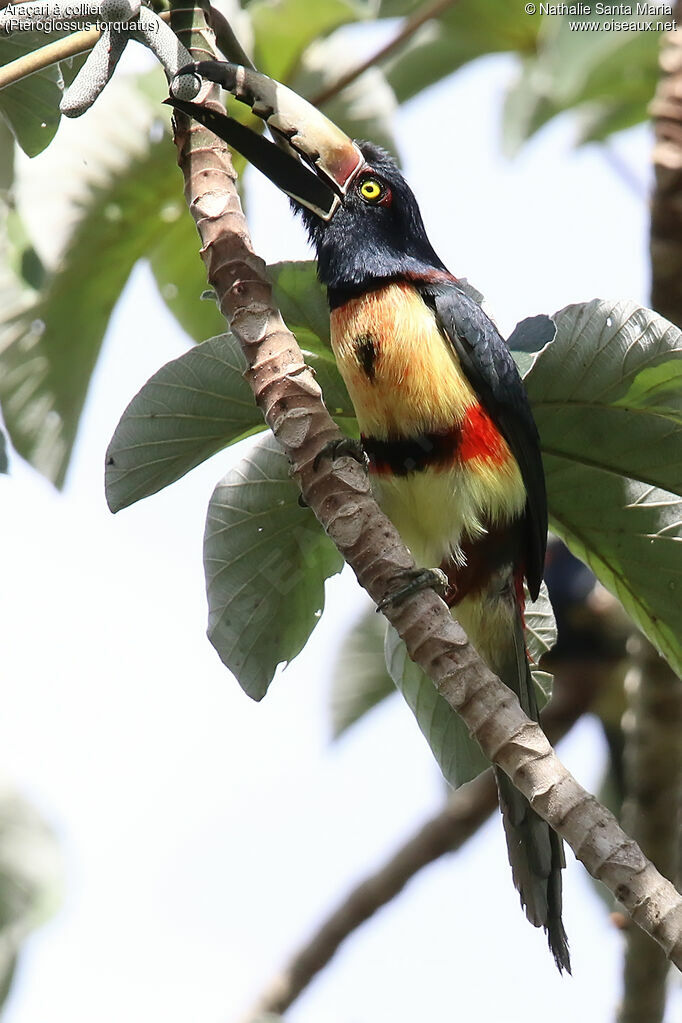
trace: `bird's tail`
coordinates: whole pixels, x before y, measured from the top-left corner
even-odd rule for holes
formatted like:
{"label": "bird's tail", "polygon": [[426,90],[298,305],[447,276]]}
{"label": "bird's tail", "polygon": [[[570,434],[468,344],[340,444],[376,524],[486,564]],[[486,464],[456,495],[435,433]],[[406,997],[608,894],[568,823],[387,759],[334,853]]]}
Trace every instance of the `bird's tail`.
{"label": "bird's tail", "polygon": [[[570,959],[567,939],[562,920],[562,870],[565,864],[562,840],[544,820],[535,813],[530,804],[501,769],[495,768],[499,798],[513,878],[528,920],[536,927],[542,926],[546,932],[549,946],[559,970],[570,972]],[[486,591],[465,597],[453,610],[473,644],[489,666],[518,696],[521,706],[528,716],[537,721],[539,716],[537,702],[526,651],[521,608],[518,603],[513,580],[508,578],[501,586],[498,578]]]}

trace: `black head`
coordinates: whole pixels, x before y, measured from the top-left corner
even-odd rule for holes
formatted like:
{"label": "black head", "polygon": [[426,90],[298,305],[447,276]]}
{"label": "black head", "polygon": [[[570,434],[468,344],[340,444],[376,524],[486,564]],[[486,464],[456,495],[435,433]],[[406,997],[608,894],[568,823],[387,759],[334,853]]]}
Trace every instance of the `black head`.
{"label": "black head", "polygon": [[[301,213],[317,253],[319,278],[328,287],[330,303],[394,279],[431,280],[449,274],[428,240],[416,200],[390,154],[370,142],[355,142],[313,106],[284,86],[253,69],[224,62],[200,62],[183,68],[172,82],[169,103],[200,121],[244,155],[291,198],[295,209]],[[277,146],[224,114],[182,98],[189,84],[194,96],[204,78],[217,83],[247,104],[269,125]]]}
{"label": "black head", "polygon": [[336,292],[342,298],[387,280],[399,278],[423,278],[433,271],[448,272],[428,240],[416,199],[393,159],[386,151],[373,143],[355,141],[367,163],[357,174],[330,220],[326,221],[293,200],[291,205],[301,214],[317,254],[319,278],[329,289],[332,302]]}

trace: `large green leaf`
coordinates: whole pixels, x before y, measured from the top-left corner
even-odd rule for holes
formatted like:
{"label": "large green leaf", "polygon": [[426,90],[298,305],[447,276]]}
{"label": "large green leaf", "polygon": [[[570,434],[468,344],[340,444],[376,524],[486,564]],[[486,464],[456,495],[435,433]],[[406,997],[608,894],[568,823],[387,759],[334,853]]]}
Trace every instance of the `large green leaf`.
{"label": "large green leaf", "polygon": [[[389,627],[386,636],[385,653],[388,670],[395,684],[406,700],[445,778],[452,787],[457,787],[472,779],[489,766],[489,762],[461,719],[437,691],[431,681],[418,666],[409,659],[405,646],[393,628]],[[538,600],[526,606],[526,640],[529,654],[535,665],[556,640],[556,627],[546,588],[543,582]],[[543,705],[550,694],[550,677],[544,672],[533,670],[539,705]]]}
{"label": "large green leaf", "polygon": [[330,711],[333,737],[338,738],[372,708],[396,691],[392,680],[387,670],[384,649],[386,626],[385,619],[372,608],[366,612],[344,640],[335,664],[332,680]]}
{"label": "large green leaf", "polygon": [[408,43],[383,65],[388,81],[399,101],[402,102],[469,62],[487,53],[514,51],[522,54],[534,52],[541,19],[527,16],[521,4],[511,4],[506,0],[460,0],[440,16],[425,23],[414,35]]}
{"label": "large green leaf", "polygon": [[[141,389],[124,412],[107,451],[105,481],[107,500],[112,511],[116,511],[156,492],[179,478],[222,448],[264,428],[265,424],[244,376],[246,361],[233,335],[223,334],[204,342],[162,367]],[[329,412],[344,426],[353,416],[352,405],[333,360],[307,350],[306,359],[323,391]]]}
{"label": "large green leaf", "polygon": [[555,341],[540,352],[525,380],[541,437],[552,527],[578,556],[587,562],[601,581],[619,597],[636,622],[665,655],[678,673],[682,670],[682,603],[675,596],[682,584],[681,508],[682,478],[682,333],[660,316],[630,303],[593,302],[570,306],[556,314],[557,334]]}
{"label": "large green leaf", "polygon": [[16,450],[59,486],[63,482],[80,415],[109,317],[134,264],[167,229],[159,213],[165,202],[173,200],[177,189],[176,175],[167,174],[172,152],[167,138],[151,147],[145,159],[132,161],[126,173],[93,190],[90,203],[75,228],[60,264],[24,315],[0,323],[0,393],[6,424]]}
{"label": "large green leaf", "polygon": [[287,81],[295,70],[306,47],[316,38],[327,34],[341,25],[355,21],[366,12],[365,5],[354,0],[316,0],[311,5],[310,0],[254,0],[249,7],[255,38],[255,63],[260,70],[280,81]]}
{"label": "large green leaf", "polygon": [[557,327],[556,339],[539,354],[525,380],[545,454],[572,460],[578,464],[628,476],[677,493],[682,494],[682,333],[664,318],[631,302],[594,301],[566,307],[554,316]]}
{"label": "large green leaf", "polygon": [[[34,156],[47,147],[57,131],[60,119],[59,104],[62,98],[61,75],[57,65],[51,65],[0,90],[0,113],[4,116],[19,144],[27,155]],[[45,33],[17,31],[10,35],[0,33],[0,67],[45,45],[48,39]],[[51,34],[50,39],[58,38],[66,33]]]}
{"label": "large green leaf", "polygon": [[298,487],[289,476],[289,462],[270,433],[257,439],[247,455],[217,486],[209,504],[204,543],[204,558],[209,608],[208,634],[221,659],[234,674],[245,692],[257,701],[264,697],[278,665],[290,661],[301,651],[324,609],[324,579],[341,571],[343,560],[309,509],[300,507]]}
{"label": "large green leaf", "polygon": [[105,480],[106,495],[110,509],[115,512],[165,487],[225,446],[265,426],[262,415],[254,402],[252,391],[243,376],[246,363],[240,347],[231,335],[220,335],[204,342],[165,365],[151,377],[125,410],[107,450]]}
{"label": "large green leaf", "polygon": [[[150,255],[167,298],[171,287],[184,309],[194,310],[182,320],[212,334],[224,327],[213,303],[199,300],[205,281],[191,217],[178,199],[179,173],[174,164],[172,145],[167,135],[152,134],[153,106],[129,83],[117,93],[114,81],[101,101],[113,103],[109,113],[124,112],[132,103],[136,104],[130,120],[136,128],[146,124],[147,130],[131,137],[129,149],[119,145],[120,123],[112,118],[110,129],[98,119],[90,132],[80,130],[82,124],[68,125],[72,176],[74,151],[83,148],[83,158],[74,172],[84,177],[67,219],[66,242],[54,270],[48,274],[43,288],[35,292],[19,314],[5,305],[0,312],[0,393],[6,424],[16,450],[59,486],[63,482],[84,401],[111,312],[136,261]],[[62,134],[39,161],[56,161]],[[99,145],[91,144],[94,130]]]}
{"label": "large green leaf", "polygon": [[676,495],[630,479],[564,459],[549,456],[545,460],[551,527],[564,540],[574,553],[589,565],[603,584],[617,596],[633,619],[663,654],[678,675],[682,675],[682,500]]}

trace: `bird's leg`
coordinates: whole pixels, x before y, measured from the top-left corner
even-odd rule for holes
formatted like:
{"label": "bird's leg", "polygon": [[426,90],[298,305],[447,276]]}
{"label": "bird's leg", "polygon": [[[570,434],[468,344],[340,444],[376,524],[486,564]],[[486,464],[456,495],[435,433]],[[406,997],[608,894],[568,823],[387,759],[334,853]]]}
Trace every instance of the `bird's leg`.
{"label": "bird's leg", "polygon": [[445,597],[449,584],[446,574],[441,569],[416,568],[412,569],[406,569],[399,573],[397,577],[401,582],[396,588],[389,591],[377,605],[377,611],[382,611],[391,605],[395,606],[413,594],[425,589],[433,588],[441,597]]}
{"label": "bird's leg", "polygon": [[354,438],[345,436],[343,437],[334,439],[327,442],[315,457],[313,464],[313,469],[317,471],[323,459],[328,458],[333,461],[342,457],[351,457],[366,469],[369,464],[368,458],[360,441]]}

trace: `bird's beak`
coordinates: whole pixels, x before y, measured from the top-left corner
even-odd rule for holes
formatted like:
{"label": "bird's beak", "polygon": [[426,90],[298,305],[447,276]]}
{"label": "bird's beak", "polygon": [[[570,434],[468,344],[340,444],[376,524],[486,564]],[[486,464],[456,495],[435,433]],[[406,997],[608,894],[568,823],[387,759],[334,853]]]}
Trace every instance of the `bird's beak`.
{"label": "bird's beak", "polygon": [[[332,218],[354,178],[365,163],[364,157],[353,141],[331,121],[308,102],[286,87],[255,70],[231,63],[207,61],[188,65],[180,70],[171,83],[168,103],[199,121],[239,152],[288,195],[326,221]],[[181,83],[183,76],[208,79],[249,105],[254,113],[265,121],[272,133],[277,145],[226,115],[180,98],[186,91],[187,78]]]}

